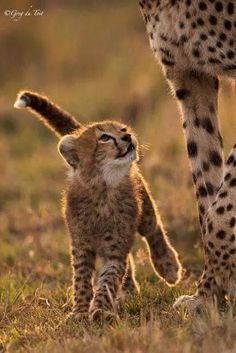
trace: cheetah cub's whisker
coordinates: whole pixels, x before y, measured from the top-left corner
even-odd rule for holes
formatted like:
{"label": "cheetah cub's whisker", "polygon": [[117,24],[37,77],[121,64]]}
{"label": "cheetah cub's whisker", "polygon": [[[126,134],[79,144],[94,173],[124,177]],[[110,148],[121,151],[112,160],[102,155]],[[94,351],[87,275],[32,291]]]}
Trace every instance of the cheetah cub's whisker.
{"label": "cheetah cub's whisker", "polygon": [[[92,320],[104,318],[109,320],[117,315],[115,304],[122,288],[126,292],[139,292],[139,287],[135,279],[134,266],[131,253],[136,231],[140,233],[145,239],[155,273],[169,285],[175,285],[181,278],[181,266],[176,252],[170,244],[161,222],[158,212],[147,185],[139,170],[137,163],[139,154],[139,147],[137,139],[131,128],[115,121],[105,121],[84,126],[78,123],[75,118],[52,103],[47,98],[31,92],[21,92],[17,102],[25,101],[32,112],[39,114],[40,120],[62,137],[58,145],[59,152],[70,170],[70,175],[64,199],[63,213],[71,238],[71,246],[73,273],[74,301],[73,313],[79,318],[89,315]],[[98,256],[104,262],[96,283],[93,287],[93,280],[95,268],[95,261]],[[18,106],[24,106],[21,102]]]}

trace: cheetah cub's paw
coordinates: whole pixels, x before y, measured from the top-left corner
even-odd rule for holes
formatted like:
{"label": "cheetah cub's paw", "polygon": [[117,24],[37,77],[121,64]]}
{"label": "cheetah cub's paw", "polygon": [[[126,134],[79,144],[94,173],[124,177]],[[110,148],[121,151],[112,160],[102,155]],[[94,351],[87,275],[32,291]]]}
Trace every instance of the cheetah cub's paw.
{"label": "cheetah cub's paw", "polygon": [[176,299],[175,303],[173,304],[173,308],[179,311],[182,309],[186,309],[189,314],[192,315],[193,315],[204,309],[204,299],[201,297],[197,295],[183,295]]}
{"label": "cheetah cub's paw", "polygon": [[173,286],[177,284],[181,279],[183,270],[176,253],[174,250],[169,250],[164,258],[158,267],[159,272],[162,278],[166,281],[169,286]]}
{"label": "cheetah cub's paw", "polygon": [[88,321],[88,313],[76,313],[72,311],[63,318],[59,323],[56,328],[58,329],[66,325],[66,326],[72,324],[80,324],[78,323],[86,324]]}
{"label": "cheetah cub's paw", "polygon": [[72,316],[75,321],[87,321],[89,317],[89,316],[87,312],[79,312],[75,313],[72,313]]}
{"label": "cheetah cub's paw", "polygon": [[119,318],[118,315],[111,311],[105,310],[98,308],[94,308],[96,309],[91,310],[89,316],[90,321],[96,322],[100,324],[105,323],[113,324],[113,323],[117,322]]}
{"label": "cheetah cub's paw", "polygon": [[88,312],[75,312],[73,311],[67,315],[66,319],[66,323],[75,322],[87,322],[89,318]]}

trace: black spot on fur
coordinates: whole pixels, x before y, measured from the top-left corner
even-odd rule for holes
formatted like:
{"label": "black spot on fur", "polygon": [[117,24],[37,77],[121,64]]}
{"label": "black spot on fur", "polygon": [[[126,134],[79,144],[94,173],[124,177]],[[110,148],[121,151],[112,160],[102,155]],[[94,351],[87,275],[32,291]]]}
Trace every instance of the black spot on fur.
{"label": "black spot on fur", "polygon": [[207,190],[202,184],[200,187],[199,185],[198,191],[200,196],[203,197],[207,197]]}
{"label": "black spot on fur", "polygon": [[233,206],[232,204],[228,204],[226,208],[228,212],[229,211],[232,210]]}
{"label": "black spot on fur", "polygon": [[206,34],[202,33],[200,35],[200,39],[204,41],[208,39],[206,38],[208,38]]}
{"label": "black spot on fur", "polygon": [[220,239],[224,239],[225,237],[225,231],[223,230],[221,230],[216,233],[216,237]]}
{"label": "black spot on fur", "polygon": [[214,128],[212,123],[210,119],[211,118],[205,117],[207,118],[203,118],[201,121],[201,124],[204,129],[210,134],[212,134],[214,132]]}
{"label": "black spot on fur", "polygon": [[209,18],[209,21],[211,25],[216,25],[217,23],[217,18],[216,17],[211,15]]}
{"label": "black spot on fur", "polygon": [[220,40],[225,41],[226,41],[227,37],[225,33],[222,32],[222,34],[221,32],[219,36]]}
{"label": "black spot on fur", "polygon": [[223,9],[223,5],[221,1],[217,1],[215,5],[215,8],[217,12],[221,12]]}
{"label": "black spot on fur", "polygon": [[208,232],[211,233],[213,229],[213,224],[211,221],[208,225]]}
{"label": "black spot on fur", "polygon": [[224,178],[225,181],[229,180],[231,178],[231,174],[229,173],[227,173]]}
{"label": "black spot on fur", "polygon": [[229,15],[233,15],[234,13],[234,6],[233,2],[229,2],[227,8],[228,13]]}
{"label": "black spot on fur", "polygon": [[213,185],[209,182],[206,182],[206,188],[209,195],[213,195],[214,193],[214,189]]}
{"label": "black spot on fur", "polygon": [[175,63],[172,61],[165,59],[167,58],[162,58],[162,60],[161,60],[164,65],[169,66],[174,66]]}
{"label": "black spot on fur", "polygon": [[225,191],[219,194],[220,199],[221,198],[223,198],[227,196],[228,195],[227,191]]}
{"label": "black spot on fur", "polygon": [[230,220],[230,227],[234,227],[236,223],[236,221],[235,217],[232,217]]}
{"label": "black spot on fur", "polygon": [[197,127],[201,126],[200,125],[200,121],[198,117],[196,117],[194,121],[194,125]]}
{"label": "black spot on fur", "polygon": [[211,287],[209,282],[205,282],[204,285],[205,288],[210,289]]}
{"label": "black spot on fur", "polygon": [[210,167],[208,163],[207,162],[203,162],[202,167],[205,172],[209,171]]}
{"label": "black spot on fur", "polygon": [[205,2],[201,1],[199,3],[199,9],[203,11],[205,11],[207,8],[207,6]]}
{"label": "black spot on fur", "polygon": [[220,155],[217,151],[213,150],[211,151],[209,151],[209,157],[212,164],[218,167],[221,167],[222,163],[222,159]]}
{"label": "black spot on fur", "polygon": [[230,255],[226,253],[226,254],[223,255],[223,260],[228,260],[230,256]]}
{"label": "black spot on fur", "polygon": [[227,20],[224,21],[224,26],[227,30],[231,30],[232,26],[232,25],[231,21]]}
{"label": "black spot on fur", "polygon": [[229,186],[232,187],[236,187],[236,178],[234,178],[230,181]]}
{"label": "black spot on fur", "polygon": [[183,100],[187,98],[190,94],[190,91],[186,89],[178,89],[176,92],[176,96],[179,100]]}
{"label": "black spot on fur", "polygon": [[210,248],[214,248],[214,244],[210,241],[208,241],[208,244]]}
{"label": "black spot on fur", "polygon": [[230,155],[227,161],[227,165],[229,165],[234,162],[234,156],[232,155]]}
{"label": "black spot on fur", "polygon": [[203,26],[204,24],[204,22],[202,18],[197,18],[197,23],[199,26]]}
{"label": "black spot on fur", "polygon": [[199,207],[199,211],[201,214],[205,214],[205,210],[204,206],[200,205]]}
{"label": "black spot on fur", "polygon": [[196,157],[198,152],[198,150],[196,142],[192,140],[193,141],[188,141],[187,145],[187,149],[189,157],[192,158]]}
{"label": "black spot on fur", "polygon": [[221,206],[222,207],[218,207],[216,210],[217,213],[221,215],[224,214],[225,208]]}
{"label": "black spot on fur", "polygon": [[195,57],[199,58],[200,56],[200,51],[196,48],[195,47],[192,51],[194,57]]}
{"label": "black spot on fur", "polygon": [[230,50],[227,52],[227,56],[229,59],[233,59],[235,55],[234,51]]}

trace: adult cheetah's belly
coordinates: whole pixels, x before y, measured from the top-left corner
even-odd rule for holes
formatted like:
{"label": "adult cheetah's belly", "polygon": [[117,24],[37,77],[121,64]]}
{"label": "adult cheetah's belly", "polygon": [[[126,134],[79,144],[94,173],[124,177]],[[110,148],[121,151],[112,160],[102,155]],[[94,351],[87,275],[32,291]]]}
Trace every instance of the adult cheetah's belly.
{"label": "adult cheetah's belly", "polygon": [[175,5],[166,9],[161,11],[160,8],[146,9],[149,16],[146,20],[151,46],[155,54],[163,65],[167,68],[172,68],[176,67],[183,70],[190,69],[200,70],[215,75],[215,74],[236,77],[236,2],[227,0],[217,1],[198,1],[189,1],[175,2]]}

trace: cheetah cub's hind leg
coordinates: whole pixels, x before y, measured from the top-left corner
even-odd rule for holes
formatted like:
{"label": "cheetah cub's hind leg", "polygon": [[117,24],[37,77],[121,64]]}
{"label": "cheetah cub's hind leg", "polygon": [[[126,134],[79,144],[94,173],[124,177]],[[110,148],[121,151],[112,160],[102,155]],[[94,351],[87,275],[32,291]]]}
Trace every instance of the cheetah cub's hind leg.
{"label": "cheetah cub's hind leg", "polygon": [[227,298],[235,301],[236,295],[236,243],[235,239],[236,211],[236,144],[230,153],[224,168],[224,177],[217,193],[216,198],[207,211],[206,217],[205,228],[203,234],[205,256],[208,260],[205,270],[198,286],[198,289],[194,296],[183,296],[178,299],[174,306],[177,308],[184,304],[191,312],[201,305],[205,305],[208,300],[208,302],[217,299],[217,303],[220,304]]}
{"label": "cheetah cub's hind leg", "polygon": [[125,295],[134,294],[139,294],[140,290],[140,287],[138,283],[135,278],[135,269],[134,260],[132,254],[129,254],[126,270],[126,272],[123,279],[122,287],[122,291]]}

